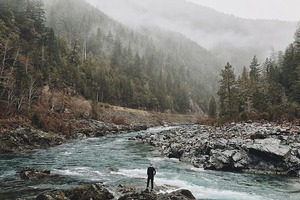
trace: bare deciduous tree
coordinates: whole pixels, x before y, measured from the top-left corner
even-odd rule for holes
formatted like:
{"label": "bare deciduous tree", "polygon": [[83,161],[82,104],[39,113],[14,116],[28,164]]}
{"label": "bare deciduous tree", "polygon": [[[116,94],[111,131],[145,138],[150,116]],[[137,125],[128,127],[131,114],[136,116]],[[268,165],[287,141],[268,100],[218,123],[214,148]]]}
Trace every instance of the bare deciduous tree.
{"label": "bare deciduous tree", "polygon": [[32,76],[30,76],[29,78],[28,89],[27,87],[28,93],[28,107],[30,110],[32,101],[36,96],[37,88],[37,86],[36,82]]}

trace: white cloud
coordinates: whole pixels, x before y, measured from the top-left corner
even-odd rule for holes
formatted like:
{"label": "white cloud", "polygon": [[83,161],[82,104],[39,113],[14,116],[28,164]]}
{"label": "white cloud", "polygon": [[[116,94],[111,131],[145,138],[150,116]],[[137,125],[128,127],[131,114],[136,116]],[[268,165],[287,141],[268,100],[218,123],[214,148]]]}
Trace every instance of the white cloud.
{"label": "white cloud", "polygon": [[292,21],[300,21],[300,14],[299,10],[300,6],[300,0],[187,0],[189,1],[215,9],[215,10],[223,12],[228,14],[232,14],[239,17],[255,19],[274,19]]}

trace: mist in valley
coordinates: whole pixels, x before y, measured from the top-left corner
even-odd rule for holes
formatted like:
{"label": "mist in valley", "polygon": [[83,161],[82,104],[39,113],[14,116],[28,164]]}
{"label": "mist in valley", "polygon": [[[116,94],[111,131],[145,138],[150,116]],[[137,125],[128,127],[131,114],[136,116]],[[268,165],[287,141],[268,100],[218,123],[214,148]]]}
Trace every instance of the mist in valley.
{"label": "mist in valley", "polygon": [[[0,199],[70,199],[80,197],[87,199],[122,199],[134,197],[159,199],[180,198],[189,199],[245,199],[295,200],[299,196],[300,174],[300,23],[289,21],[238,18],[191,2],[197,0],[0,0],[0,154],[5,156],[0,161],[2,167],[0,171]],[[159,173],[153,192],[145,191],[145,170],[149,161],[155,161]],[[263,0],[277,2],[281,0]]]}
{"label": "mist in valley", "polygon": [[241,18],[219,12],[210,8],[192,3],[185,0],[145,0],[141,1],[137,0],[88,0],[86,1],[123,24],[134,29],[148,28],[157,27],[165,31],[173,31],[179,33],[196,42],[201,46],[205,48],[212,53],[225,64],[228,61],[234,65],[236,69],[242,69],[243,66],[248,66],[254,54],[262,61],[274,51],[284,50],[293,40],[293,36],[296,29],[297,23],[277,20],[254,20]]}
{"label": "mist in valley", "polygon": [[[288,21],[242,18],[220,12],[210,8],[196,4],[186,0],[63,0],[44,0],[46,7],[47,24],[54,29],[56,33],[66,39],[71,48],[77,48],[81,58],[85,61],[89,56],[96,56],[106,66],[96,66],[105,73],[104,84],[110,85],[111,73],[113,68],[115,78],[114,83],[117,91],[121,89],[118,84],[121,79],[125,90],[112,96],[106,95],[114,89],[107,90],[100,87],[96,89],[100,96],[100,101],[132,107],[151,107],[162,111],[197,112],[202,113],[207,111],[211,97],[216,97],[220,86],[220,73],[229,62],[235,72],[237,85],[242,72],[248,73],[255,57],[255,68],[257,64],[260,75],[263,79],[270,60],[277,67],[282,67],[283,56],[286,50],[294,41],[294,35],[297,28],[297,23]],[[144,100],[129,100],[124,103],[114,96],[126,96],[130,90],[136,90],[135,95],[140,96],[142,90]],[[138,70],[142,70],[136,74],[134,79],[130,70]],[[131,101],[138,101],[133,106]],[[243,104],[239,110],[244,110]],[[265,88],[260,90],[266,92]],[[163,81],[160,84],[157,80]],[[134,69],[134,65],[139,67]],[[279,78],[276,82],[280,82]]]}
{"label": "mist in valley", "polygon": [[[35,78],[41,82],[45,80],[55,87],[62,82],[77,91],[86,98],[101,102],[127,107],[165,112],[192,113],[206,113],[209,109],[209,102],[215,97],[218,102],[222,89],[222,73],[225,65],[233,76],[232,85],[236,95],[237,108],[232,108],[236,113],[247,112],[245,102],[255,95],[259,94],[253,103],[257,103],[253,108],[263,112],[268,105],[259,107],[260,99],[270,105],[277,105],[291,91],[295,91],[293,98],[297,98],[297,88],[290,88],[291,83],[297,83],[297,77],[286,75],[296,73],[296,67],[291,70],[289,56],[293,59],[298,56],[288,55],[296,51],[298,38],[294,37],[297,28],[297,23],[277,20],[254,20],[237,17],[219,12],[210,8],[192,3],[186,0],[87,0],[43,0],[43,5],[37,2],[41,19],[35,20],[36,15],[28,16],[37,22],[41,22],[38,28],[33,27],[32,30],[38,29],[44,37],[35,37],[24,30],[20,36],[30,43],[33,37],[36,41],[37,47],[32,49],[32,55],[37,55],[42,52],[43,63],[47,63],[51,73],[42,67],[44,75],[37,74]],[[253,78],[253,72],[257,83],[249,83],[249,77]],[[272,97],[274,88],[278,89],[278,97]],[[272,80],[266,89],[262,87],[268,80]],[[34,59],[39,63],[38,57],[31,56],[27,59]],[[5,41],[13,42],[13,39],[3,37]],[[18,53],[9,51],[11,57]],[[254,93],[248,98],[245,94]],[[21,19],[18,26],[23,27]],[[3,58],[8,57],[4,51]],[[49,44],[45,47],[46,39]]]}

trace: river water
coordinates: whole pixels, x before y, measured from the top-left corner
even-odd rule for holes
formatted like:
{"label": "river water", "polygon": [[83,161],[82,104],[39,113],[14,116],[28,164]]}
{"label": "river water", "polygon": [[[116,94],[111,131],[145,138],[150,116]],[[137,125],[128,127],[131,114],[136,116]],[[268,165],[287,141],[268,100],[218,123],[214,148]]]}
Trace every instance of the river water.
{"label": "river water", "polygon": [[[142,178],[146,178],[146,170],[149,162],[154,162],[157,172],[154,180],[157,187],[166,185],[189,189],[194,194],[197,199],[224,200],[300,200],[300,179],[274,176],[268,176],[210,171],[200,169],[174,159],[169,159],[161,156],[156,148],[128,140],[128,138],[137,134],[137,132],[127,134],[113,135],[70,142],[59,146],[44,150],[39,150],[34,152],[11,155],[0,155],[0,199],[13,199],[17,195],[23,195],[28,192],[28,188],[42,191],[46,189],[66,188],[82,182],[103,182],[108,185],[114,185],[122,183],[129,183],[139,179],[145,184]],[[49,183],[32,183],[20,180],[15,172],[26,166],[41,169],[50,169],[52,174],[62,175],[67,178]],[[160,127],[147,129],[147,131],[159,134],[159,131],[166,128]],[[26,184],[27,189],[26,191],[18,188],[24,187]]]}

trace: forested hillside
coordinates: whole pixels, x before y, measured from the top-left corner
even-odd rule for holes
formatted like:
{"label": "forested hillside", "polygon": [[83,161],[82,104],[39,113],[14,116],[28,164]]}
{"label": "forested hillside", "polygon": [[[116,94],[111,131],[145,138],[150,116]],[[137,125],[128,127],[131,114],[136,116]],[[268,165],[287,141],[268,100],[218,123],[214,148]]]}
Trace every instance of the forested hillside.
{"label": "forested hillside", "polygon": [[[226,119],[237,119],[241,120],[254,119],[261,119],[273,121],[280,120],[290,120],[299,119],[300,115],[300,73],[299,69],[300,63],[300,25],[295,33],[293,42],[288,46],[284,52],[280,51],[267,58],[261,64],[258,60],[256,56],[253,57],[249,67],[244,67],[241,76],[237,76],[232,65],[228,62],[225,67],[221,72],[220,89],[219,87],[218,93],[220,100],[220,109],[219,113],[221,118]],[[210,106],[210,114],[212,117],[216,117],[216,109],[214,106]]]}
{"label": "forested hillside", "polygon": [[98,71],[93,73],[92,81],[100,88],[94,88],[86,93],[86,97],[97,99],[101,101],[136,108],[141,108],[157,110],[162,112],[169,111],[183,112],[207,110],[207,103],[210,96],[217,86],[217,74],[219,67],[216,57],[192,41],[179,34],[169,32],[165,32],[158,29],[146,30],[142,33],[135,32],[111,19],[100,11],[81,0],[67,1],[46,2],[47,8],[47,20],[50,26],[54,28],[55,32],[68,40],[68,44],[72,48],[76,48],[82,61],[97,60],[102,62],[102,66],[89,64],[86,68],[91,67]]}
{"label": "forested hillside", "polygon": [[[294,42],[284,51],[275,52],[261,64],[255,55],[251,63],[244,68],[242,74],[237,78],[230,61],[221,72],[221,79],[219,83],[220,62],[217,58],[193,41],[178,33],[163,30],[157,27],[147,28],[136,31],[117,22],[82,0],[58,0],[52,1],[28,0],[0,0],[0,83],[1,119],[17,115],[30,117],[37,126],[42,118],[47,125],[47,117],[53,118],[56,113],[70,114],[74,117],[98,117],[94,112],[98,103],[104,103],[153,111],[180,113],[201,113],[206,112],[216,119],[217,115],[225,119],[258,119],[262,118],[272,120],[284,117],[289,118],[299,117],[300,90],[299,81],[299,42],[299,27],[295,33]],[[220,97],[219,101],[211,97],[217,93]]]}
{"label": "forested hillside", "polygon": [[189,2],[185,0],[93,0],[86,0],[97,8],[120,22],[138,29],[138,27],[150,27],[157,26],[164,30],[174,31],[182,34],[204,47],[218,57],[224,63],[229,62],[234,65],[237,71],[241,72],[243,67],[249,63],[255,53],[259,60],[267,57],[274,48],[275,51],[284,49],[293,39],[293,33],[298,23],[292,22],[273,20],[261,20],[245,19],[222,13],[212,9]]}
{"label": "forested hillside", "polygon": [[72,60],[72,51],[68,50],[64,41],[55,36],[54,30],[45,26],[45,14],[43,8],[43,4],[39,1],[11,0],[0,0],[0,55],[1,59],[0,72],[0,89],[1,111],[1,117],[7,117],[19,113],[30,111],[33,103],[39,100],[40,88],[47,84],[60,88],[64,87],[68,82],[64,80],[65,74],[73,74],[77,71],[76,66],[71,64]]}
{"label": "forested hillside", "polygon": [[[214,56],[194,42],[179,34],[163,32],[159,30],[145,30],[145,34],[135,32],[123,26],[81,0],[59,0],[43,2],[39,0],[0,0],[0,7],[0,57],[1,61],[0,80],[1,117],[8,117],[17,114],[32,116],[39,120],[44,111],[51,112],[65,112],[67,100],[55,95],[51,91],[57,90],[59,94],[80,95],[93,102],[101,102],[128,107],[165,112],[190,113],[200,113],[207,110],[208,100],[217,86],[218,63]],[[213,72],[207,70],[210,66]],[[203,65],[206,70],[202,70]]]}

